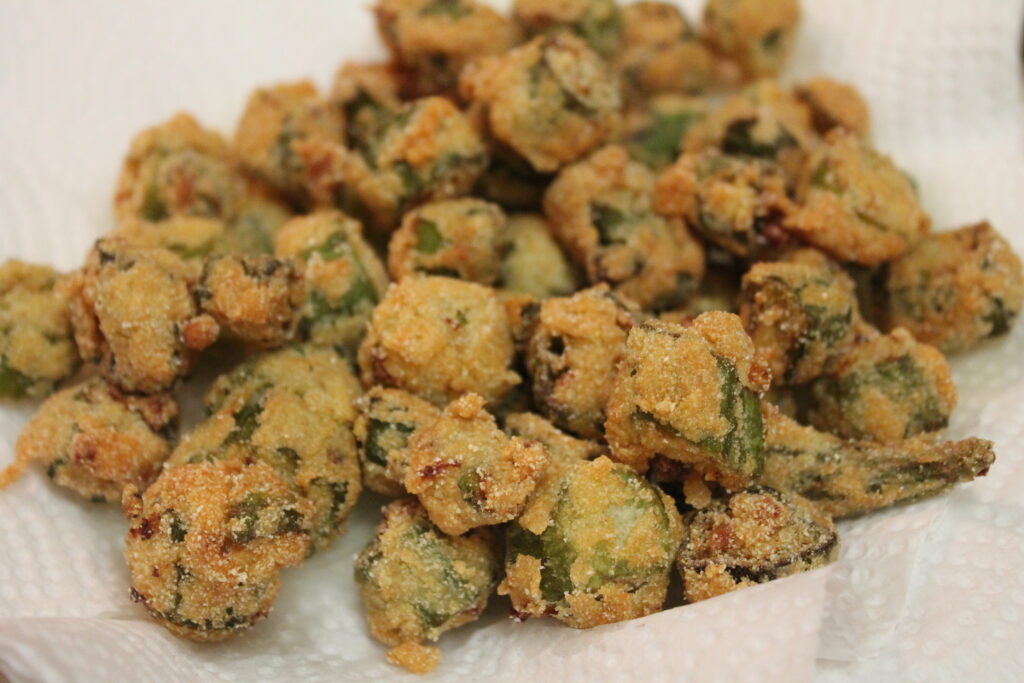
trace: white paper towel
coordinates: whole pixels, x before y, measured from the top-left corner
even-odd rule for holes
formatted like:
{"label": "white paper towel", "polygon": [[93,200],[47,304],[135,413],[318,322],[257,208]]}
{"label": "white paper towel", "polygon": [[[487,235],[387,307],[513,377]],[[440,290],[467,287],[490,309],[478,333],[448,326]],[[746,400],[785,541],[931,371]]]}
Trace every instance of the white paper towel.
{"label": "white paper towel", "polygon": [[[988,477],[938,499],[841,525],[842,556],[835,566],[628,623],[580,632],[539,620],[514,625],[499,598],[482,621],[443,637],[445,660],[432,678],[451,680],[812,680],[1016,680],[1024,669],[1024,462],[1024,328],[1008,337],[953,361],[961,399],[950,434],[991,437],[999,456]],[[149,1],[2,0],[0,18],[0,259],[15,257],[75,267],[91,241],[110,227],[110,199],[121,156],[134,132],[187,108],[207,124],[230,132],[249,91],[257,84],[309,76],[324,86],[342,58],[372,59],[382,54],[364,3],[355,0]],[[236,641],[215,645],[185,644],[151,622],[127,597],[128,576],[121,555],[125,523],[114,508],[88,504],[55,488],[36,469],[0,496],[0,672],[13,680],[372,680],[401,676],[367,634],[351,575],[351,560],[371,534],[381,499],[363,501],[340,543],[284,576],[282,593],[269,619]],[[915,175],[939,230],[987,217],[1024,253],[1024,105],[1018,47],[1024,0],[803,0],[805,19],[788,79],[824,72],[856,83],[871,103],[877,144]],[[0,407],[0,463],[11,460],[14,439],[33,407]],[[693,17],[700,3],[683,2]]]}

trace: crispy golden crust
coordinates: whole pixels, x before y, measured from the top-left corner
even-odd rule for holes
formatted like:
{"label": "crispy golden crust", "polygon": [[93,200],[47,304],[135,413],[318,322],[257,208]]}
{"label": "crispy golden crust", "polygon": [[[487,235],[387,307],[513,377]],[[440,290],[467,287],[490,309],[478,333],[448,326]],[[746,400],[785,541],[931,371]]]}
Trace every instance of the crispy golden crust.
{"label": "crispy golden crust", "polygon": [[933,346],[916,342],[906,329],[898,328],[886,335],[880,335],[859,343],[830,362],[823,376],[817,379],[812,386],[812,393],[816,402],[810,413],[811,423],[818,428],[848,438],[867,439],[887,443],[895,443],[921,433],[939,430],[945,427],[956,403],[957,396],[948,365],[941,352]]}
{"label": "crispy golden crust", "polygon": [[72,330],[65,296],[55,288],[59,273],[49,267],[31,264],[15,260],[9,260],[0,265],[0,399],[39,398],[50,393],[60,381],[71,375],[78,363],[78,353],[72,338]]}
{"label": "crispy golden crust", "polygon": [[620,364],[607,405],[606,435],[614,458],[644,472],[656,453],[685,462],[733,491],[747,486],[762,468],[764,435],[759,396],[769,385],[770,374],[755,357],[753,343],[743,330],[739,317],[730,313],[712,312],[701,314],[689,327],[650,320],[630,330],[625,360]]}
{"label": "crispy golden crust", "polygon": [[393,279],[399,280],[406,276],[417,273],[449,276],[492,286],[499,278],[501,266],[501,247],[504,241],[507,218],[499,206],[477,199],[453,199],[426,204],[405,214],[399,229],[393,234],[388,247],[388,268]]}
{"label": "crispy golden crust", "polygon": [[538,171],[549,173],[593,150],[605,141],[617,125],[621,99],[617,83],[612,78],[605,64],[578,39],[570,35],[561,34],[553,37],[539,37],[499,57],[485,58],[465,69],[460,80],[460,94],[478,108],[482,108],[482,116],[491,135],[524,158]]}
{"label": "crispy golden crust", "polygon": [[606,406],[618,364],[624,356],[627,333],[634,321],[629,311],[611,296],[606,286],[599,286],[576,293],[573,297],[548,299],[541,304],[538,314],[528,326],[524,352],[526,367],[530,376],[534,400],[541,412],[560,427],[586,438],[598,438],[602,434]]}
{"label": "crispy golden crust", "polygon": [[473,391],[493,403],[499,401],[521,378],[509,368],[515,352],[507,312],[492,290],[481,285],[443,277],[415,277],[392,285],[380,305],[375,308],[366,337],[359,350],[358,361],[364,384],[402,388],[441,407],[467,391]]}
{"label": "crispy golden crust", "polygon": [[309,551],[309,505],[267,463],[229,459],[216,462],[185,465],[169,469],[143,495],[130,486],[124,493],[123,508],[131,524],[126,540],[125,556],[132,579],[131,597],[146,606],[152,616],[175,635],[197,641],[216,641],[235,636],[268,613],[279,588],[281,568],[298,565]]}
{"label": "crispy golden crust", "polygon": [[484,408],[485,400],[477,394],[467,394],[448,405],[439,419],[416,431],[408,443],[409,462],[404,481],[406,489],[417,496],[429,514],[431,521],[446,533],[458,535],[476,527],[503,523],[516,518],[522,511],[530,494],[534,491],[550,459],[545,448],[536,442],[508,436],[499,430],[493,418]]}
{"label": "crispy golden crust", "polygon": [[679,306],[693,291],[704,273],[704,251],[679,219],[667,220],[651,208],[655,177],[643,164],[631,161],[625,147],[609,146],[587,158],[562,170],[544,196],[544,210],[555,235],[576,263],[584,270],[591,283],[606,282],[619,293],[637,302],[642,308],[657,310]]}
{"label": "crispy golden crust", "polygon": [[791,52],[800,16],[798,0],[709,0],[704,9],[704,24],[706,39],[722,54],[735,61],[748,78],[772,75],[779,71]]}
{"label": "crispy golden crust", "polygon": [[801,175],[796,198],[803,205],[787,224],[804,239],[841,260],[872,266],[899,257],[928,234],[931,220],[919,205],[915,189],[909,178],[893,164],[890,158],[875,151],[856,135],[841,129],[835,129],[825,137],[825,143],[812,153]]}
{"label": "crispy golden crust", "polygon": [[501,264],[500,285],[505,290],[541,298],[569,295],[577,289],[578,275],[555,240],[548,225],[542,216],[531,214],[515,214],[509,217],[501,248],[504,253]]}
{"label": "crispy golden crust", "polygon": [[143,489],[153,481],[171,450],[167,442],[177,424],[178,406],[171,395],[161,394],[144,397],[126,395],[102,379],[95,378],[55,394],[46,400],[21,432],[15,446],[16,460],[0,477],[0,485],[6,485],[19,476],[27,464],[36,460],[45,466],[47,475],[56,482],[95,502],[119,502],[124,486],[131,485]]}
{"label": "crispy golden crust", "polygon": [[825,135],[833,128],[840,127],[866,138],[870,132],[870,114],[868,106],[862,95],[852,85],[826,77],[816,77],[797,85],[794,90],[795,95],[810,109],[813,126],[819,134]]}
{"label": "crispy golden crust", "polygon": [[515,0],[513,14],[530,35],[570,32],[580,37],[592,50],[605,57],[611,57],[621,46],[623,28],[622,13],[616,0]]}
{"label": "crispy golden crust", "polygon": [[643,1],[627,5],[622,10],[625,41],[610,63],[620,74],[633,99],[661,93],[698,93],[707,89],[713,77],[713,57],[707,47],[698,40],[690,24],[677,6],[671,3]]}
{"label": "crispy golden crust", "polygon": [[398,496],[405,493],[404,481],[409,461],[408,441],[418,429],[427,426],[437,419],[441,413],[435,406],[405,391],[377,386],[372,388],[356,402],[358,412],[354,426],[354,433],[358,444],[364,484],[371,490],[387,495]]}
{"label": "crispy golden crust", "polygon": [[1024,302],[1024,280],[1020,258],[1004,238],[986,221],[978,224],[930,236],[901,258],[889,264],[886,288],[888,295],[885,323],[891,328],[899,326],[907,329],[920,341],[935,345],[948,354],[968,349],[986,338],[1007,333],[1014,323]]}

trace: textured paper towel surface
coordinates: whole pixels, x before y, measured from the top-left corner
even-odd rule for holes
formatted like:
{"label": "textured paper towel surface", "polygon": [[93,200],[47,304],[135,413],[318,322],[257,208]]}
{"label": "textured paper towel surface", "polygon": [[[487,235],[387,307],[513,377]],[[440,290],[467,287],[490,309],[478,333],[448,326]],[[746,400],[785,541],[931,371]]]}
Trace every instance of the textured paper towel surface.
{"label": "textured paper towel surface", "polygon": [[[833,567],[632,622],[581,633],[539,620],[519,625],[506,621],[500,599],[481,622],[443,637],[445,660],[434,679],[565,680],[570,678],[672,680],[964,680],[1015,680],[1024,668],[1024,457],[1024,328],[953,361],[961,400],[950,434],[991,437],[999,457],[989,476],[937,500],[842,525],[842,559]],[[324,85],[344,57],[377,58],[381,53],[363,2],[355,0],[100,2],[2,0],[0,12],[0,259],[17,257],[75,267],[92,240],[110,227],[110,198],[120,159],[133,133],[186,107],[207,124],[230,132],[249,90],[256,84],[307,76]],[[351,560],[370,535],[380,499],[362,501],[345,538],[300,568],[284,572],[282,593],[269,619],[236,641],[208,647],[183,643],[152,623],[127,597],[128,576],[121,557],[124,522],[115,509],[81,503],[34,471],[0,497],[0,673],[19,680],[359,680],[398,677],[366,632],[351,576]],[[1021,0],[804,0],[806,18],[788,79],[826,72],[857,84],[872,105],[876,143],[916,176],[938,229],[988,217],[1024,252],[1024,113],[1018,43],[1024,4]],[[33,407],[0,407],[0,464],[12,458],[12,442]]]}

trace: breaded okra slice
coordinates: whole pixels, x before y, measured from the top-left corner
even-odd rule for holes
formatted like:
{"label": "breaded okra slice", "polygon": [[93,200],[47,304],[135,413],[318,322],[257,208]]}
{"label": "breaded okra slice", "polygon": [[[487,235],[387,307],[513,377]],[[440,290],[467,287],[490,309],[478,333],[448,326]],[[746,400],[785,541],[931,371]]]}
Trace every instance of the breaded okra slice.
{"label": "breaded okra slice", "polygon": [[570,295],[577,289],[578,281],[577,273],[554,238],[548,224],[542,216],[534,214],[514,214],[509,216],[502,243],[502,259],[500,269],[500,285],[504,290],[539,298]]}
{"label": "breaded okra slice", "polygon": [[811,384],[814,405],[809,414],[811,423],[817,428],[848,438],[867,439],[888,443],[898,442],[924,432],[931,432],[945,428],[958,399],[947,361],[939,350],[930,345],[917,342],[905,329],[897,328],[886,335],[878,335],[859,342],[831,361],[822,375]]}
{"label": "breaded okra slice", "polygon": [[754,260],[776,253],[795,240],[783,226],[798,208],[788,197],[785,172],[772,160],[746,156],[725,155],[715,149],[697,153],[686,153],[660,175],[654,188],[654,209],[665,217],[685,220],[687,225],[704,238],[741,259]]}
{"label": "breaded okra slice", "polygon": [[756,486],[713,501],[710,505],[684,519],[684,536],[677,562],[683,582],[684,601],[691,603],[824,566],[834,561],[838,557],[839,539],[831,518],[809,501],[797,495],[784,493],[765,486]]}
{"label": "breaded okra slice", "polygon": [[921,207],[912,180],[893,164],[891,159],[873,149],[858,136],[842,129],[835,129],[826,136],[823,144],[812,153],[802,173],[797,190],[797,200],[801,207],[790,220],[787,225],[809,243],[831,254],[839,260],[874,266],[901,256],[928,234],[931,220]]}
{"label": "breaded okra slice", "polygon": [[870,112],[864,97],[850,84],[827,77],[816,77],[795,86],[794,93],[810,110],[812,124],[817,132],[824,136],[834,128],[842,128],[866,138],[870,131]]}
{"label": "breaded okra slice", "polygon": [[564,32],[569,32],[579,37],[593,50],[604,57],[609,58],[617,52],[622,45],[623,29],[622,11],[617,0],[564,0],[553,3],[549,0],[515,0],[513,12],[514,16],[530,35],[544,34],[549,35]]}
{"label": "breaded okra slice", "polygon": [[371,490],[386,495],[399,496],[405,493],[404,481],[409,461],[408,441],[418,429],[427,426],[440,417],[440,410],[430,403],[400,389],[389,389],[378,386],[372,388],[356,402],[358,413],[353,427],[358,446],[364,485]]}
{"label": "breaded okra slice", "polygon": [[690,23],[677,5],[667,2],[642,1],[626,5],[622,11],[624,30],[623,46],[611,60],[612,65],[622,76],[624,86],[633,100],[661,93],[698,93],[707,89],[712,81],[714,62],[711,52],[698,38]]}
{"label": "breaded okra slice", "polygon": [[486,4],[475,0],[378,0],[373,8],[379,32],[396,62],[409,71],[412,92],[421,96],[447,93],[453,90],[463,67],[471,60],[484,56],[504,53],[521,41],[521,32],[516,23]]}
{"label": "breaded okra slice", "polygon": [[106,238],[97,241],[88,256],[84,267],[63,279],[58,287],[67,298],[78,349],[84,360],[98,363],[103,376],[127,392],[156,393],[169,389],[191,369],[197,352],[213,343],[219,333],[218,325],[209,315],[201,315],[193,293],[199,270],[168,250],[132,247],[122,239]]}
{"label": "breaded okra slice", "polygon": [[391,62],[344,62],[336,73],[331,87],[330,100],[343,112],[345,129],[345,142],[370,140],[377,130],[386,124],[391,115],[402,106],[402,96],[409,90],[408,75],[400,66]]}
{"label": "breaded okra slice", "polygon": [[564,476],[545,523],[535,526],[544,530],[536,534],[515,521],[507,531],[506,577],[497,591],[509,595],[518,618],[550,615],[574,628],[587,628],[644,616],[660,610],[665,600],[669,577],[682,535],[681,522],[673,500],[630,468],[601,456],[594,461],[577,461]]}
{"label": "breaded okra slice", "polygon": [[582,268],[591,283],[607,282],[617,293],[632,299],[643,309],[660,310],[677,307],[692,294],[704,273],[704,251],[700,244],[689,232],[681,218],[667,219],[654,211],[652,204],[655,176],[647,167],[630,159],[626,149],[620,146],[609,146],[562,170],[544,196],[544,211],[556,237],[576,264]]}
{"label": "breaded okra slice", "polygon": [[552,173],[596,148],[608,139],[618,124],[621,99],[619,88],[604,62],[580,40],[567,34],[539,37],[500,56],[482,59],[465,69],[460,80],[460,93],[478,112],[489,134],[529,162],[536,171]]}
{"label": "breaded okra slice", "polygon": [[300,496],[311,501],[310,526],[314,551],[325,548],[340,534],[362,488],[356,442],[353,430],[356,413],[354,402],[363,391],[345,359],[330,349],[306,345],[292,347],[256,356],[216,380],[204,400],[211,415],[184,438],[169,458],[167,467],[232,458],[254,459],[269,463]]}
{"label": "breaded okra slice", "polygon": [[657,171],[661,171],[676,161],[680,154],[683,139],[688,129],[708,114],[709,106],[706,100],[674,94],[662,94],[652,97],[627,111],[625,118],[624,143],[632,158]]}
{"label": "breaded okra slice", "polygon": [[489,529],[476,529],[460,536],[448,535],[432,524],[425,510],[414,498],[403,498],[385,506],[374,537],[355,559],[355,575],[371,632],[381,642],[394,648],[387,655],[391,661],[416,673],[428,673],[441,660],[437,648],[422,645],[422,641],[435,641],[444,633],[479,618],[496,586],[501,566],[493,536]]}
{"label": "breaded okra slice", "polygon": [[768,387],[770,374],[755,357],[753,343],[743,329],[739,317],[729,313],[711,312],[698,316],[688,327],[651,320],[630,330],[625,359],[619,366],[607,408],[606,434],[614,458],[645,473],[652,458],[659,454],[688,464],[731,491],[746,488],[762,470],[764,433],[760,396]]}
{"label": "breaded okra slice", "polygon": [[267,615],[279,589],[281,569],[300,564],[310,550],[310,505],[268,464],[252,459],[232,458],[224,460],[183,465],[166,470],[143,494],[131,486],[124,492],[123,509],[130,522],[124,553],[132,579],[131,599],[144,605],[156,620],[175,635],[195,641],[219,641],[239,634]]}
{"label": "breaded okra slice", "polygon": [[224,332],[247,345],[256,348],[274,348],[282,345],[292,338],[303,293],[300,276],[293,261],[278,259],[268,255],[236,255],[216,256],[205,263],[196,292],[202,311],[212,316]]}
{"label": "breaded okra slice", "polygon": [[442,407],[467,391],[478,393],[494,405],[521,379],[511,368],[515,350],[507,312],[492,289],[478,284],[444,277],[410,277],[391,286],[382,302],[374,310],[367,334],[359,350],[358,361],[364,386],[377,385],[404,389]]}
{"label": "breaded okra slice", "polygon": [[18,477],[30,462],[39,462],[45,466],[47,475],[57,484],[66,487],[95,502],[120,502],[123,487],[130,485],[143,489],[153,481],[170,453],[168,441],[177,425],[178,407],[171,395],[136,396],[124,393],[100,378],[94,378],[53,395],[46,400],[21,432],[15,446],[15,461],[0,477],[0,485],[6,485]]}
{"label": "breaded okra slice", "polygon": [[493,417],[485,409],[485,400],[479,395],[469,393],[447,405],[440,418],[415,431],[408,441],[408,464],[404,482],[406,490],[417,496],[435,524],[445,533],[458,535],[477,527],[508,522],[520,514],[548,464],[549,458],[545,448],[537,442],[508,436],[499,429]]}
{"label": "breaded okra slice", "polygon": [[868,441],[849,441],[802,425],[772,409],[766,415],[765,468],[758,481],[777,489],[798,494],[812,501],[825,512],[835,518],[857,516],[894,505],[912,502],[947,491],[956,484],[970,481],[987,473],[995,458],[992,442],[976,438],[943,442],[933,434],[924,434],[889,445]]}
{"label": "breaded okra slice", "polygon": [[360,222],[338,211],[326,210],[294,218],[280,230],[275,243],[275,253],[278,258],[296,260],[302,273],[304,293],[299,312],[298,331],[300,337],[320,346],[333,346],[353,354],[364,335],[373,308],[383,297],[388,285],[388,278],[380,259],[363,237]]}
{"label": "breaded okra slice", "polygon": [[886,285],[887,294],[886,323],[890,328],[898,326],[906,328],[920,341],[935,345],[946,353],[964,351],[984,339],[1008,333],[1024,303],[1024,277],[1020,259],[1006,240],[987,221],[951,231],[935,234],[923,240],[912,250],[899,259],[889,264]]}
{"label": "breaded okra slice", "polygon": [[233,161],[228,145],[218,133],[204,129],[190,114],[179,113],[164,123],[142,131],[133,140],[122,167],[114,199],[115,213],[120,224],[144,223],[149,224],[175,217],[203,217],[227,220],[233,218],[246,191],[246,186]]}
{"label": "breaded okra slice", "polygon": [[755,263],[743,277],[740,301],[740,314],[746,330],[772,371],[772,385],[804,384],[819,376],[830,358],[841,352],[854,338],[859,315],[854,283],[844,271],[813,250],[800,250],[808,256],[782,261]]}
{"label": "breaded okra slice", "polygon": [[635,322],[632,313],[602,285],[579,292],[570,297],[552,298],[541,303],[539,311],[527,326],[524,350],[526,368],[530,377],[534,400],[540,411],[550,420],[561,428],[586,438],[598,438],[602,435],[606,406],[618,364],[625,356],[627,333]]}
{"label": "breaded okra slice", "polygon": [[310,199],[307,187],[308,163],[303,151],[307,145],[333,145],[342,143],[344,123],[341,111],[320,94],[310,81],[297,81],[257,89],[250,96],[235,132],[234,147],[242,163],[248,170],[269,183],[296,203],[308,204]]}
{"label": "breaded okra slice", "polygon": [[773,75],[780,71],[791,51],[800,17],[799,0],[709,0],[704,9],[704,25],[706,38],[716,50],[736,63],[748,78]]}
{"label": "breaded okra slice", "polygon": [[16,260],[9,260],[0,265],[0,400],[43,397],[53,391],[57,384],[72,374],[78,362],[78,354],[73,339],[66,298],[54,288],[60,275],[48,266],[30,264]]}
{"label": "breaded okra slice", "polygon": [[388,267],[391,277],[396,281],[416,273],[453,277],[488,285],[494,285],[500,276],[502,249],[507,218],[499,206],[479,199],[465,198],[438,201],[425,204],[407,213],[402,220],[401,227],[392,235],[388,248]]}

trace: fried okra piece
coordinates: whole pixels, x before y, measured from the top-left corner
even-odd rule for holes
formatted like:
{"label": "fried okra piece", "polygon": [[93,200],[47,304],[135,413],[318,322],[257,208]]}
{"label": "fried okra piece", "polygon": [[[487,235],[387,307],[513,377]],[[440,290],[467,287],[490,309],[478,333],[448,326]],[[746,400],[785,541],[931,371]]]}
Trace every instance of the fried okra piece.
{"label": "fried okra piece", "polygon": [[491,286],[498,280],[501,270],[501,254],[507,218],[499,206],[478,199],[466,198],[439,201],[426,204],[405,214],[399,229],[393,234],[388,247],[388,268],[392,279],[398,280],[415,273],[449,276]]}
{"label": "fried okra piece", "polygon": [[704,24],[706,37],[713,47],[738,65],[746,76],[753,77],[773,75],[779,72],[791,51],[800,17],[799,0],[709,0],[704,11]]}
{"label": "fried okra piece", "polygon": [[516,214],[509,217],[502,244],[503,257],[500,268],[500,285],[507,291],[524,294],[539,298],[571,295],[577,288],[578,280],[577,273],[552,235],[548,225],[542,216],[531,214]]}
{"label": "fried okra piece", "polygon": [[306,204],[309,200],[306,184],[307,162],[301,151],[306,144],[340,144],[343,138],[343,118],[339,110],[321,95],[310,81],[297,81],[257,89],[250,96],[235,132],[234,146],[241,161],[248,170],[262,178],[297,203]]}
{"label": "fried okra piece", "polygon": [[686,153],[658,177],[654,192],[654,209],[666,217],[684,219],[690,228],[716,245],[743,259],[754,260],[775,253],[794,240],[784,228],[785,222],[798,209],[787,196],[785,172],[774,161],[752,157],[725,155],[714,149],[695,154]]}
{"label": "fried okra piece", "polygon": [[684,521],[684,538],[677,561],[683,584],[684,601],[693,603],[729,592],[825,566],[835,561],[838,555],[839,539],[831,518],[809,501],[797,495],[783,493],[765,486],[756,486],[714,501]]}
{"label": "fried okra piece", "polygon": [[683,138],[689,128],[707,115],[709,108],[706,100],[673,94],[661,94],[653,97],[628,111],[625,118],[625,128],[624,143],[632,158],[646,165],[653,170],[660,171],[672,164],[679,157]]}
{"label": "fried okra piece", "polygon": [[628,467],[603,457],[574,464],[564,477],[541,532],[536,534],[515,521],[507,531],[506,577],[497,592],[509,595],[518,618],[550,615],[572,627],[582,629],[644,616],[659,611],[665,599],[672,565],[681,540],[681,522],[673,500]]}
{"label": "fried okra piece", "polygon": [[555,235],[577,265],[583,269],[591,283],[607,282],[617,293],[632,299],[643,309],[659,310],[677,307],[692,294],[704,273],[704,253],[700,243],[691,236],[682,220],[668,220],[654,211],[651,201],[656,177],[642,164],[630,160],[627,151],[622,146],[608,146],[586,159],[563,169],[549,188],[544,199],[544,211]]}
{"label": "fried okra piece", "polygon": [[798,494],[812,501],[826,513],[836,518],[856,516],[894,505],[908,503],[947,491],[954,485],[985,475],[995,459],[992,441],[975,438],[942,442],[933,434],[924,434],[889,445],[868,441],[850,441],[801,425],[776,411],[766,413],[765,467],[759,481],[774,488]]}
{"label": "fried okra piece", "polygon": [[206,130],[189,114],[179,113],[166,122],[143,131],[134,138],[123,164],[114,199],[115,213],[120,223],[155,223],[173,217],[199,217],[229,219],[235,215],[246,189],[245,183],[235,167],[227,144],[219,134]]}
{"label": "fried okra piece", "polygon": [[78,361],[78,353],[73,340],[66,299],[55,288],[59,273],[46,266],[31,264],[16,260],[9,260],[0,265],[0,400],[42,397],[50,393],[58,383],[73,373]]}
{"label": "fried okra piece", "polygon": [[526,367],[530,377],[534,400],[540,411],[557,426],[586,438],[598,438],[602,435],[606,406],[618,364],[625,355],[627,334],[634,321],[631,311],[612,295],[606,286],[598,286],[577,293],[570,297],[549,299],[541,303],[539,312],[527,328],[524,352]]}
{"label": "fried okra piece", "polygon": [[408,441],[418,429],[430,424],[442,414],[434,405],[403,390],[378,387],[372,388],[356,402],[358,412],[354,427],[354,432],[358,445],[364,483],[370,490],[387,495],[397,496],[405,494],[404,481],[409,461]]}
{"label": "fried okra piece", "polygon": [[811,390],[815,403],[809,414],[810,420],[815,427],[847,438],[868,439],[886,443],[894,443],[921,433],[936,431],[946,427],[957,398],[949,367],[942,353],[933,346],[917,342],[905,329],[897,328],[890,333],[862,341],[831,361],[822,376],[813,382]]}
{"label": "fried okra piece", "polygon": [[59,288],[67,298],[79,352],[84,360],[97,362],[104,377],[127,392],[156,393],[169,389],[191,369],[196,353],[214,342],[219,332],[216,322],[209,316],[200,314],[193,293],[198,271],[169,250],[132,247],[121,239],[99,239],[88,255],[85,266],[61,281]]}
{"label": "fried okra piece", "polygon": [[545,448],[536,442],[508,436],[499,429],[493,417],[485,409],[485,399],[470,392],[448,405],[438,419],[419,429],[410,438],[408,444],[408,464],[404,482],[406,490],[417,496],[435,524],[445,533],[459,535],[477,527],[504,523],[518,517],[550,461]]}
{"label": "fried okra piece", "polygon": [[712,54],[700,40],[678,6],[668,2],[641,1],[627,5],[622,10],[624,29],[624,44],[612,60],[613,67],[622,74],[624,86],[632,90],[632,100],[660,93],[698,93],[706,90],[712,81],[714,64]]}
{"label": "fried okra piece", "polygon": [[363,338],[373,308],[383,297],[388,285],[387,273],[371,246],[363,239],[360,222],[338,211],[321,211],[292,219],[280,230],[275,243],[275,254],[279,259],[295,259],[301,269],[305,294],[299,310],[298,330],[300,337],[318,345],[339,347],[353,352]]}
{"label": "fried okra piece", "polygon": [[310,503],[300,497],[272,467],[260,461],[232,458],[224,460],[183,465],[166,470],[143,494],[130,486],[124,493],[123,509],[131,524],[126,539],[125,556],[132,579],[131,598],[145,606],[154,618],[176,636],[198,641],[218,641],[237,635],[268,614],[279,588],[281,569],[300,564],[310,549]]}
{"label": "fried okra piece", "polygon": [[390,62],[346,62],[336,71],[329,99],[343,112],[346,142],[369,140],[387,121],[391,115],[402,106],[402,95],[409,91],[408,75],[400,66]]}
{"label": "fried okra piece", "polygon": [[528,161],[536,171],[551,173],[598,147],[611,135],[618,124],[621,99],[619,88],[603,61],[580,40],[570,35],[563,34],[550,37],[539,37],[498,57],[485,58],[464,70],[460,82],[460,94],[477,109],[490,135]]}
{"label": "fried okra piece", "polygon": [[822,257],[818,263],[791,261],[762,262],[754,265],[743,278],[740,302],[740,316],[755,345],[771,369],[773,385],[804,384],[821,375],[827,361],[842,350],[855,337],[855,323],[859,317],[854,282],[840,268]]}
{"label": "fried okra piece", "polygon": [[616,0],[569,0],[553,3],[548,0],[515,0],[513,7],[514,16],[530,35],[544,34],[549,35],[564,32],[569,32],[581,38],[590,48],[603,57],[609,58],[617,52],[622,45],[623,29],[622,11]]}
{"label": "fried okra piece", "polygon": [[824,137],[832,128],[842,128],[866,138],[870,131],[870,114],[868,106],[862,95],[852,85],[826,77],[816,77],[797,85],[794,90],[795,94],[810,110],[812,123],[816,131]]}
{"label": "fried okra piece", "polygon": [[377,528],[375,537],[355,559],[355,575],[371,632],[379,641],[394,648],[387,654],[390,661],[417,673],[428,673],[439,662],[440,654],[435,648],[422,646],[422,641],[435,641],[444,633],[479,618],[496,586],[500,570],[500,561],[490,529],[477,529],[460,536],[447,535],[431,522],[422,506],[413,498],[404,498],[393,502],[382,509],[383,518]]}
{"label": "fried okra piece", "polygon": [[344,524],[362,489],[356,442],[353,431],[356,414],[354,402],[363,392],[347,361],[331,349],[306,345],[292,347],[254,357],[216,380],[204,400],[211,415],[183,439],[168,460],[168,467],[233,458],[254,459],[269,463],[290,486],[313,504],[310,521],[313,550],[325,549],[343,530]]}
{"label": "fried okra piece", "polygon": [[0,486],[4,486],[16,479],[30,462],[39,462],[45,466],[47,475],[57,484],[66,487],[95,502],[120,502],[123,487],[130,485],[143,489],[154,479],[171,451],[167,441],[177,424],[178,406],[170,395],[135,396],[124,394],[101,378],[94,378],[79,385],[60,391],[47,399],[21,432],[15,446],[15,462],[0,474]]}
{"label": "fried okra piece", "polygon": [[358,361],[364,385],[371,386],[375,384],[404,389],[441,407],[468,391],[478,393],[493,405],[521,380],[510,368],[514,355],[514,345],[507,312],[493,290],[484,286],[450,278],[428,276],[408,278],[391,286],[381,304],[374,309],[366,337],[359,350]]}
{"label": "fried okra piece", "polygon": [[916,247],[899,259],[889,264],[886,285],[887,294],[886,321],[890,328],[900,326],[908,330],[920,341],[935,345],[947,353],[964,351],[984,339],[1008,333],[1024,303],[1024,279],[1020,259],[1006,240],[987,221],[955,230],[936,234],[922,240]]}
{"label": "fried okra piece", "polygon": [[630,330],[625,360],[619,366],[607,408],[606,434],[614,458],[644,473],[652,457],[659,454],[688,464],[731,491],[748,487],[762,468],[764,432],[760,396],[768,387],[770,374],[755,356],[753,343],[744,331],[738,315],[711,311],[698,316],[689,327],[652,320]]}
{"label": "fried okra piece", "polygon": [[912,181],[886,156],[869,147],[858,135],[836,128],[826,136],[824,143],[812,153],[801,176],[797,192],[797,202],[802,205],[787,225],[809,243],[833,255],[839,260],[874,266],[901,256],[928,234],[931,220],[920,206]]}
{"label": "fried okra piece", "polygon": [[463,67],[471,60],[488,55],[503,54],[521,41],[521,31],[515,22],[478,0],[378,0],[374,8],[378,30],[395,60],[410,72],[413,92],[420,95],[442,94],[453,90]]}
{"label": "fried okra piece", "polygon": [[225,255],[206,261],[197,289],[197,295],[203,311],[214,318],[223,331],[246,344],[258,348],[271,348],[280,346],[291,339],[302,297],[300,274],[296,272],[295,263],[265,255],[259,256]]}

